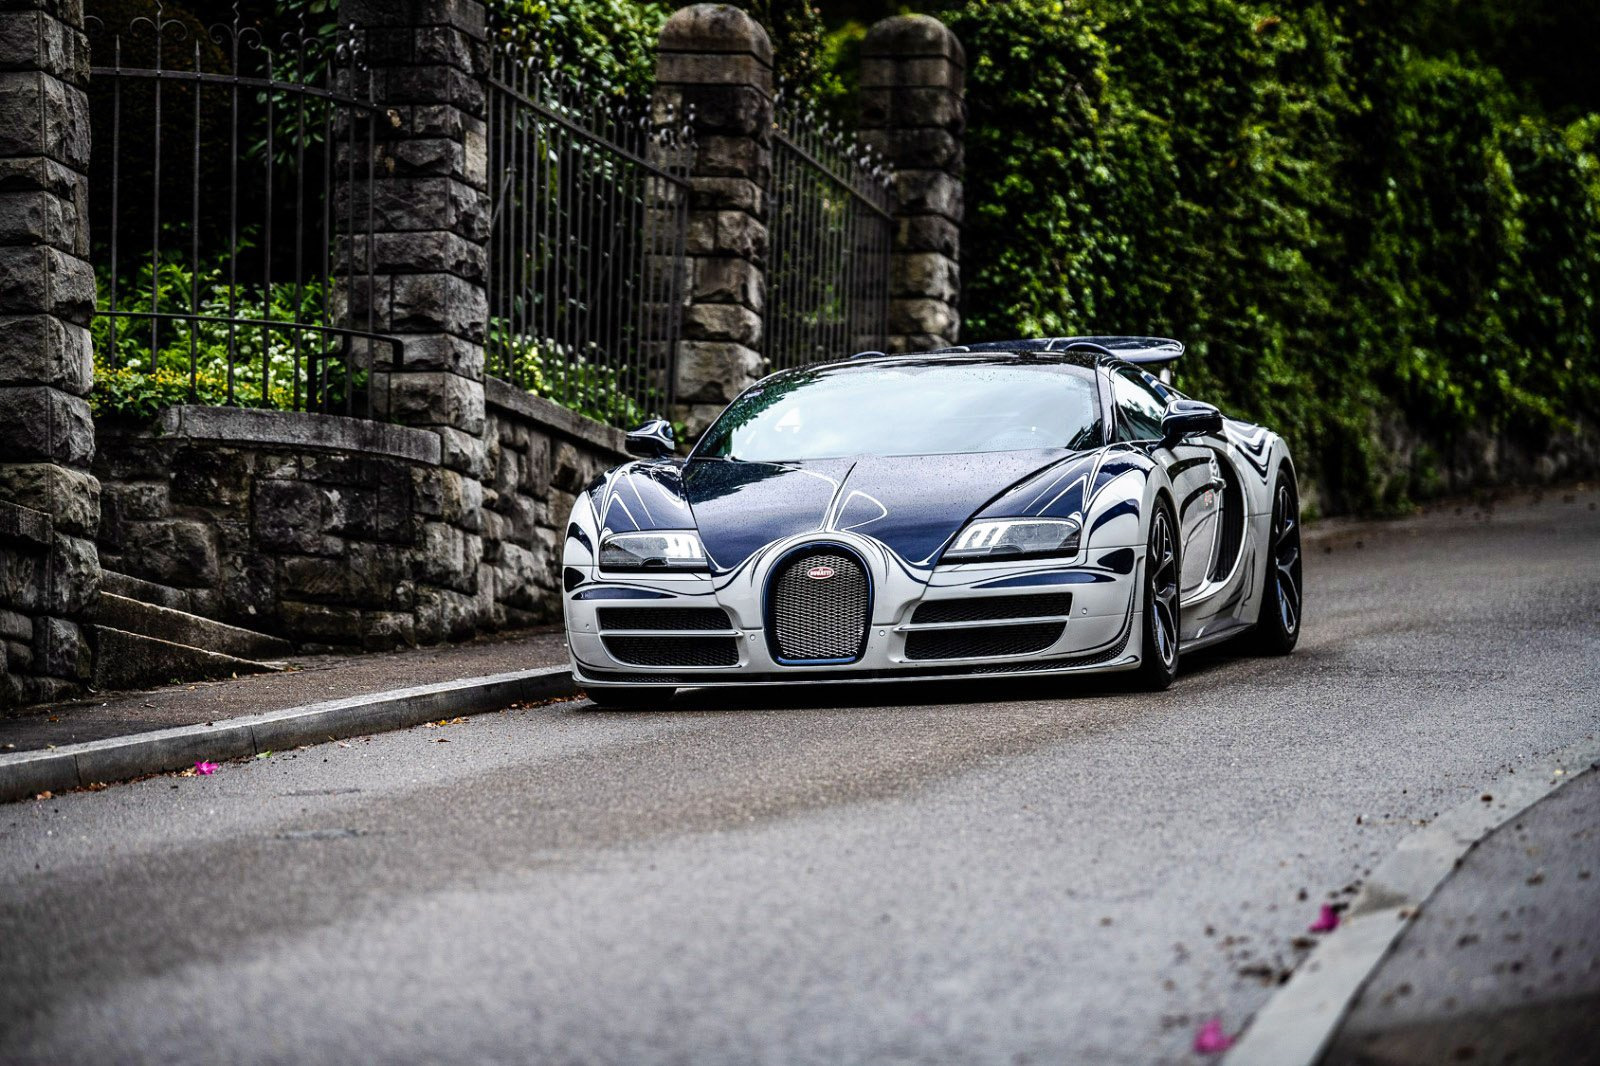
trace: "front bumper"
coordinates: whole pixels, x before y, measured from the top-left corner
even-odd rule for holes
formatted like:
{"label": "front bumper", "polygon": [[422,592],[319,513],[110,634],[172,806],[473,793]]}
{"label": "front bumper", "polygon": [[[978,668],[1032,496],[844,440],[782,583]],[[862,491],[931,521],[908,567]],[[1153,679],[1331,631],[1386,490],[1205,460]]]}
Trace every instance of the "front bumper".
{"label": "front bumper", "polygon": [[[1078,559],[976,564],[916,571],[866,537],[850,545],[868,565],[874,592],[864,648],[858,660],[820,664],[779,663],[764,620],[767,568],[807,540],[799,539],[767,548],[730,576],[595,573],[593,582],[567,594],[565,620],[576,680],[588,686],[677,687],[893,681],[992,675],[1016,676],[1126,670],[1139,664],[1138,562],[1143,550],[1095,548]],[[718,629],[647,629],[637,620],[653,607],[721,609],[728,620]],[[1003,599],[1011,612],[1026,603],[1025,616],[932,622],[914,620],[920,606],[959,604],[963,607]],[[653,652],[641,658],[636,649],[651,643],[671,648],[715,647],[715,655],[685,654],[681,662]],[[617,629],[617,614],[603,609],[629,607],[630,628]],[[714,664],[688,665],[691,658],[714,659]]]}

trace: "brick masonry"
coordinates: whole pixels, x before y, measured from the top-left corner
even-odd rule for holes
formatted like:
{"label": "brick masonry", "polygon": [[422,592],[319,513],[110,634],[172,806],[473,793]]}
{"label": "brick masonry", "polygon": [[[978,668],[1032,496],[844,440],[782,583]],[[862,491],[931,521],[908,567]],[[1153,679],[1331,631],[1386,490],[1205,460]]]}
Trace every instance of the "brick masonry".
{"label": "brick masonry", "polygon": [[685,424],[691,439],[698,436],[730,400],[764,374],[761,354],[767,242],[766,191],[770,177],[773,110],[773,52],[765,30],[743,11],[725,4],[698,4],[677,10],[661,30],[654,103],[659,120],[668,112],[685,117],[694,128],[696,152],[691,168],[683,338],[678,342],[675,416]]}
{"label": "brick masonry", "polygon": [[80,625],[97,592],[100,576],[96,547],[100,487],[87,470],[96,443],[86,399],[93,377],[87,326],[94,302],[93,270],[87,261],[88,63],[81,8],[77,3],[11,0],[0,7],[0,707],[72,696],[90,676],[92,650]]}
{"label": "brick masonry", "polygon": [[964,50],[955,35],[935,18],[918,15],[884,19],[870,29],[862,45],[860,100],[862,139],[883,154],[894,168],[896,197],[894,251],[891,272],[890,351],[915,351],[958,343],[960,332],[959,242],[963,210]]}
{"label": "brick masonry", "polygon": [[[374,329],[401,339],[405,357],[399,371],[374,375],[373,390],[378,417],[430,431],[440,439],[442,464],[457,475],[470,509],[429,534],[442,555],[426,564],[448,595],[444,631],[451,633],[490,626],[491,589],[478,587],[479,500],[488,470],[483,368],[487,310],[486,269],[490,206],[488,186],[486,107],[487,29],[484,5],[476,0],[341,0],[340,18],[359,32],[376,99],[382,102],[374,157],[372,283],[367,284],[366,241],[356,240],[340,252],[353,257],[357,277],[348,296],[350,325],[364,327],[370,319]],[[369,188],[363,177],[340,195],[355,198],[356,218],[365,218]],[[436,622],[418,617],[427,638],[439,632]]]}

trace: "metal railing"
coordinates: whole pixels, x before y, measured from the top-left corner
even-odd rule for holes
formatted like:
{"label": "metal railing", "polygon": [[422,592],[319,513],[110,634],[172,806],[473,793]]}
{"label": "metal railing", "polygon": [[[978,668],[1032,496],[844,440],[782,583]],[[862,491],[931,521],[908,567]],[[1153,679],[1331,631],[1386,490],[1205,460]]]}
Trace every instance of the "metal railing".
{"label": "metal railing", "polygon": [[883,348],[887,335],[893,221],[891,211],[891,172],[853,138],[821,121],[811,110],[786,103],[780,96],[776,110],[768,207],[768,271],[763,352],[769,371],[839,358],[858,351]]}
{"label": "metal railing", "polygon": [[568,65],[500,50],[492,54],[488,82],[489,171],[493,205],[489,242],[487,372],[594,418],[623,425],[667,412],[673,400],[675,343],[680,331],[689,165],[693,148],[688,127],[670,115],[653,116],[649,102],[616,94],[605,85],[588,85]]}
{"label": "metal railing", "polygon": [[[372,395],[367,385],[377,349],[398,364],[399,342],[374,330],[370,299],[359,322],[341,313],[348,294],[371,285],[373,146],[377,109],[357,38],[328,39],[304,29],[272,36],[239,20],[209,28],[187,13],[169,17],[158,7],[113,33],[97,18],[86,19],[92,49],[91,116],[95,149],[90,176],[92,258],[98,278],[96,352],[107,366],[141,372],[157,382],[187,383],[188,401],[372,416]],[[364,258],[338,252],[340,243],[368,251]],[[363,189],[364,195],[335,195],[338,185]]]}

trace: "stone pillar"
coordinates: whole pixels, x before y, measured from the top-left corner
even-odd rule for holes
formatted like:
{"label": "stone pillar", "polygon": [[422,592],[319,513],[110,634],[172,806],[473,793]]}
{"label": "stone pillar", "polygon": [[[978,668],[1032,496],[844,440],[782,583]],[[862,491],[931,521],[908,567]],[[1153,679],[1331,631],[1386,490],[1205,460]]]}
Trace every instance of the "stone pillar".
{"label": "stone pillar", "polygon": [[[416,632],[420,642],[465,635],[486,625],[493,598],[480,584],[482,479],[488,472],[483,374],[487,308],[486,267],[491,204],[487,175],[486,95],[487,37],[485,7],[479,0],[342,0],[339,22],[355,27],[381,115],[376,136],[372,293],[366,292],[364,232],[347,244],[358,270],[349,299],[350,324],[365,327],[369,300],[376,331],[396,336],[405,344],[401,369],[374,375],[374,408],[393,422],[437,431],[442,442],[443,485],[423,488],[466,500],[459,523],[428,522],[422,547],[428,561],[419,574]],[[355,199],[357,220],[366,218],[365,155],[358,160],[356,186],[344,192]],[[378,345],[375,359],[381,366],[388,352]]]}
{"label": "stone pillar", "polygon": [[94,274],[88,262],[86,169],[89,161],[88,56],[80,4],[68,0],[6,0],[0,7],[0,705],[50,700],[72,693],[90,674],[91,654],[79,625],[98,592],[100,572],[94,537],[99,517],[99,484],[87,471],[94,451],[94,432],[87,401],[93,373],[88,324],[94,305]]}
{"label": "stone pillar", "polygon": [[773,111],[772,48],[764,29],[743,11],[724,4],[699,4],[677,10],[661,31],[655,97],[658,121],[670,111],[693,126],[695,142],[686,246],[684,329],[677,348],[675,415],[696,438],[727,402],[763,374],[761,350],[767,243],[767,188],[770,176]]}
{"label": "stone pillar", "polygon": [[954,34],[938,20],[924,15],[890,17],[873,25],[862,44],[860,88],[862,139],[883,154],[894,169],[897,201],[891,287],[889,351],[912,351],[951,345],[959,342],[959,228],[963,213],[964,51]]}

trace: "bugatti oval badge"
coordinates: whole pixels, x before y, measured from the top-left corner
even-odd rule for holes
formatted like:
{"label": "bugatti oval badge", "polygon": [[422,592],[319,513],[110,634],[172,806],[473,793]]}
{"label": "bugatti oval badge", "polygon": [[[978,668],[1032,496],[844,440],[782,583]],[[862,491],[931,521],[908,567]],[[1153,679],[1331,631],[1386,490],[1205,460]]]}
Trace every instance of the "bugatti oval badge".
{"label": "bugatti oval badge", "polygon": [[821,565],[810,568],[805,575],[810,579],[819,581],[832,578],[835,574],[834,568],[824,565]]}

